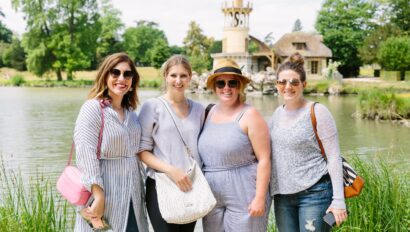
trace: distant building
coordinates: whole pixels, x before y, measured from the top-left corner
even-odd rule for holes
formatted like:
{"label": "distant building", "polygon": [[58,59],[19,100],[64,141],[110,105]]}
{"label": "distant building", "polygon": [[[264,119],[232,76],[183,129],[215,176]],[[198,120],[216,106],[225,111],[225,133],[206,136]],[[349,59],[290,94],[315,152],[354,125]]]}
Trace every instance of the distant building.
{"label": "distant building", "polygon": [[278,65],[284,61],[288,56],[297,51],[305,57],[305,66],[308,75],[321,75],[322,69],[327,67],[327,62],[332,56],[331,50],[322,43],[322,36],[320,35],[303,32],[298,32],[288,33],[284,35],[271,47],[249,34],[249,16],[253,9],[250,1],[245,4],[243,0],[236,0],[232,1],[227,1],[222,4],[222,11],[225,17],[223,38],[222,41],[222,53],[211,54],[214,66],[221,58],[230,58],[235,60],[242,69],[243,72],[254,73],[261,71],[265,71],[268,66],[276,70]]}
{"label": "distant building", "polygon": [[305,59],[305,69],[308,75],[321,75],[322,71],[321,70],[327,67],[327,62],[332,56],[331,50],[322,43],[323,40],[321,35],[303,32],[292,32],[284,35],[274,44],[273,49],[276,56],[280,57],[279,62],[285,59],[295,52],[299,52]]}

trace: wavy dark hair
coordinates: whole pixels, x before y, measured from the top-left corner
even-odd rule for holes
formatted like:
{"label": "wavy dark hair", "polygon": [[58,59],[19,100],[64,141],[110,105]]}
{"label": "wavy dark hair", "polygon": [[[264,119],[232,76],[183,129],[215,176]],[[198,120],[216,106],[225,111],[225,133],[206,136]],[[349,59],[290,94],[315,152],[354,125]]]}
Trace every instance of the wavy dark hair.
{"label": "wavy dark hair", "polygon": [[88,96],[89,99],[95,99],[93,98],[102,99],[112,99],[108,94],[107,80],[111,70],[118,64],[125,62],[129,65],[131,70],[134,74],[131,86],[132,90],[125,94],[122,101],[121,106],[127,109],[131,107],[134,111],[139,103],[139,101],[137,93],[137,89],[139,85],[140,78],[133,61],[126,53],[114,53],[114,54],[107,56],[100,65],[97,74],[94,85],[91,90]]}

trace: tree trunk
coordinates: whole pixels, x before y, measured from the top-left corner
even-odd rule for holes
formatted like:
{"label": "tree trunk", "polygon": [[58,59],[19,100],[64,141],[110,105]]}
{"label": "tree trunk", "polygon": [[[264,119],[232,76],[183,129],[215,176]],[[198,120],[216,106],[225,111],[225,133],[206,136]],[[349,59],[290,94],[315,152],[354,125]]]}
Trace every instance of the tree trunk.
{"label": "tree trunk", "polygon": [[73,74],[71,70],[67,70],[67,79],[68,81],[72,81],[73,79]]}
{"label": "tree trunk", "polygon": [[58,69],[56,70],[57,80],[58,81],[62,81],[63,80],[62,77],[61,71],[62,70]]}

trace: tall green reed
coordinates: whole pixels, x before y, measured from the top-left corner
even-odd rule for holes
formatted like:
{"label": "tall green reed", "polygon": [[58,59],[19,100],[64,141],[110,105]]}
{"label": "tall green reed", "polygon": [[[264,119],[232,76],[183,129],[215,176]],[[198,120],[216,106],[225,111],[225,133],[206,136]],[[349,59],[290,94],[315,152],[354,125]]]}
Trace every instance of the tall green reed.
{"label": "tall green reed", "polygon": [[72,230],[73,215],[73,208],[56,195],[55,186],[49,179],[41,175],[31,178],[27,181],[23,179],[21,173],[17,173],[12,170],[7,169],[5,164],[0,156],[0,231],[8,232],[9,231],[42,231],[46,232],[59,231],[65,231]]}
{"label": "tall green reed", "polygon": [[[409,184],[410,171],[403,170],[403,167],[397,168],[395,164],[391,164],[387,160],[379,159],[370,161],[360,159],[356,156],[348,157],[350,163],[355,169],[365,180],[365,186],[360,196],[348,199],[346,201],[349,212],[348,220],[340,226],[331,231],[344,232],[358,231],[371,232],[379,231],[388,232],[393,232],[410,231],[410,182]],[[276,232],[273,214],[273,207],[267,232]]]}

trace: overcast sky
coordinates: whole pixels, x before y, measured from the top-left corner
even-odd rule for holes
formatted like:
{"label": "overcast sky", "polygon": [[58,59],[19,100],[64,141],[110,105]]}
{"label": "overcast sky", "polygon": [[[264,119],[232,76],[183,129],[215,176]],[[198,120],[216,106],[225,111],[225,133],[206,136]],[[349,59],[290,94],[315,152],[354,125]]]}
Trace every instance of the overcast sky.
{"label": "overcast sky", "polygon": [[[222,2],[227,0],[111,0],[115,8],[119,9],[122,13],[122,20],[125,26],[135,26],[135,21],[142,20],[154,21],[158,23],[160,29],[164,31],[171,45],[181,45],[188,29],[189,22],[193,20],[197,22],[203,31],[207,36],[211,36],[218,40],[222,39],[223,25],[224,18],[221,9]],[[323,0],[244,0],[244,2],[250,1],[253,5],[253,10],[250,15],[250,34],[262,40],[268,33],[272,32],[276,42],[283,34],[291,31],[295,21],[299,18],[302,23],[303,31],[314,31],[314,26],[318,11],[321,7]],[[10,29],[20,34],[24,33],[25,25],[22,14],[11,9],[11,0],[1,0],[0,6],[6,17],[1,19]]]}

